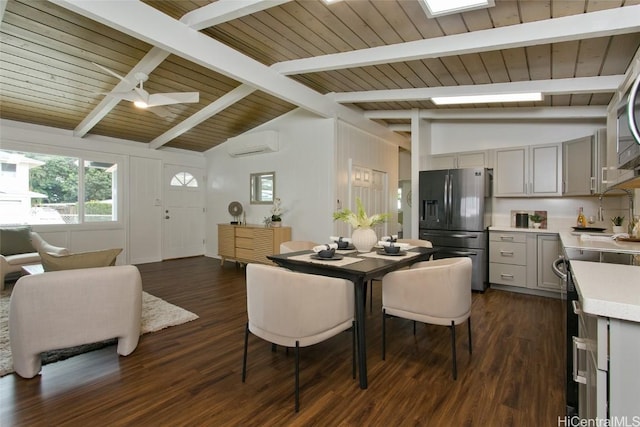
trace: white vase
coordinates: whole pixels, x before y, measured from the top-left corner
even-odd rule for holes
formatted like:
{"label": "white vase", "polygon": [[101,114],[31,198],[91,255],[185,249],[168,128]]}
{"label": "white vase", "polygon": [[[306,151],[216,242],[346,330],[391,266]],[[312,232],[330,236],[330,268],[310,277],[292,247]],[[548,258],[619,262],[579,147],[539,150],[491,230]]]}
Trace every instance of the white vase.
{"label": "white vase", "polygon": [[281,221],[272,221],[271,224],[272,227],[277,228],[281,227]]}
{"label": "white vase", "polygon": [[623,233],[624,231],[624,227],[622,226],[614,226],[616,225],[612,226],[612,230],[614,234]]}
{"label": "white vase", "polygon": [[373,246],[376,244],[378,239],[374,230],[370,228],[358,228],[353,231],[352,236],[352,242],[358,252],[370,252]]}

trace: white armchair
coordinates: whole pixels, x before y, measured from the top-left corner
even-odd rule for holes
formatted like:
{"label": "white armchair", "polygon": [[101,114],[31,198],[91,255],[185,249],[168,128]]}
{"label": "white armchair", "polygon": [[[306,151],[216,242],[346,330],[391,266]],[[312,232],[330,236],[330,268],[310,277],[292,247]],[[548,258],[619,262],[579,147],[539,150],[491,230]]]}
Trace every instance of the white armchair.
{"label": "white armchair", "polygon": [[21,277],[15,284],[11,295],[9,311],[9,336],[14,368],[17,374],[29,379],[41,372],[41,352],[97,342],[118,337],[117,353],[124,356],[134,351],[137,346],[141,329],[142,286],[140,273],[135,266],[125,265],[48,272]]}
{"label": "white armchair", "polygon": [[[349,329],[355,330],[354,307],[354,296],[353,283],[347,280],[318,275],[293,272],[283,268],[257,264],[248,264],[246,270],[248,320],[245,331],[242,381],[245,383],[249,332],[273,344],[295,348],[295,412],[299,410],[299,348],[317,344]],[[355,379],[355,331],[352,337],[352,375]]]}
{"label": "white armchair", "polygon": [[416,263],[410,269],[395,271],[384,276],[382,286],[382,359],[385,360],[386,318],[391,316],[413,320],[415,333],[415,321],[419,322],[438,325],[449,326],[451,333],[452,354],[453,362],[453,379],[457,379],[456,347],[455,326],[466,320],[468,325],[469,353],[472,354],[471,329],[471,315],[472,292],[471,288],[472,260],[467,257],[456,257]]}
{"label": "white armchair", "polygon": [[30,252],[8,255],[0,255],[0,290],[4,289],[4,284],[7,274],[21,272],[22,266],[27,265],[39,264],[41,260],[38,252],[44,252],[53,253],[57,255],[68,255],[69,251],[65,248],[52,245],[46,242],[38,233],[31,231],[29,235],[31,239],[31,244],[36,251]]}

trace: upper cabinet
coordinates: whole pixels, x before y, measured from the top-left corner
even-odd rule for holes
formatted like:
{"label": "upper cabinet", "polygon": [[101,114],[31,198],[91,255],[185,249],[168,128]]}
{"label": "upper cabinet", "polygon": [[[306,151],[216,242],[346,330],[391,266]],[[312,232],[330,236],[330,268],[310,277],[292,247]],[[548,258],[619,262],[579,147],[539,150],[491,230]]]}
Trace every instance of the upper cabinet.
{"label": "upper cabinet", "polygon": [[428,170],[450,169],[473,168],[478,167],[482,168],[487,167],[491,168],[489,152],[485,151],[480,151],[476,152],[469,152],[451,153],[431,156]]}
{"label": "upper cabinet", "polygon": [[545,197],[562,195],[562,144],[549,144],[499,149],[495,150],[494,187],[494,196],[499,197]]}
{"label": "upper cabinet", "polygon": [[606,131],[603,129],[598,131],[592,136],[584,137],[569,141],[563,142],[563,194],[567,196],[580,196],[597,194],[602,192],[606,188],[603,182],[602,170],[605,164],[606,152]]}

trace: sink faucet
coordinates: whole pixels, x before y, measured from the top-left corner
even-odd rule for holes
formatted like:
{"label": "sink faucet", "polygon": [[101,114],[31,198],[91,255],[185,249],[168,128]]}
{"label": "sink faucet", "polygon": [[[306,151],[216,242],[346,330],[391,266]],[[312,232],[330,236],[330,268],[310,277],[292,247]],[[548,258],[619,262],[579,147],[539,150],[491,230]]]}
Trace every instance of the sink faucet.
{"label": "sink faucet", "polygon": [[602,202],[603,196],[608,192],[616,190],[624,192],[628,196],[629,200],[629,213],[628,220],[631,221],[633,220],[634,208],[634,196],[633,192],[627,189],[613,188],[609,188],[600,193],[599,198],[598,221],[604,221],[604,217],[603,213]]}

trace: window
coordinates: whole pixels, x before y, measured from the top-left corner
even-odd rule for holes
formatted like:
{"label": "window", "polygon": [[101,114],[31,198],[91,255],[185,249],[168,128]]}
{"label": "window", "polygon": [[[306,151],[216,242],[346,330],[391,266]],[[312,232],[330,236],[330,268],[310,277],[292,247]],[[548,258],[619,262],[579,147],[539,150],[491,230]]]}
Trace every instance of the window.
{"label": "window", "polygon": [[275,172],[263,172],[261,173],[254,173],[250,175],[250,204],[272,204],[274,199],[275,189]]}
{"label": "window", "polygon": [[16,177],[17,165],[14,163],[6,163],[2,162],[4,163],[0,163],[0,175],[4,177]]}
{"label": "window", "polygon": [[170,184],[171,186],[186,187],[192,187],[197,188],[198,184],[197,179],[191,174],[187,172],[179,172],[172,177]]}
{"label": "window", "polygon": [[13,207],[9,209],[3,209],[0,213],[0,224],[74,224],[118,221],[118,162],[95,159],[60,156],[36,153],[20,152],[0,152],[0,155],[10,155],[17,171],[12,179],[8,179],[3,172],[0,176],[0,205]]}

